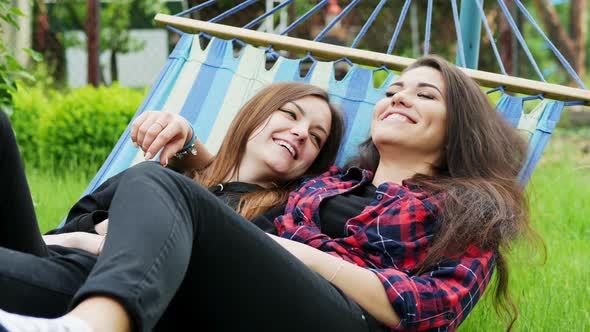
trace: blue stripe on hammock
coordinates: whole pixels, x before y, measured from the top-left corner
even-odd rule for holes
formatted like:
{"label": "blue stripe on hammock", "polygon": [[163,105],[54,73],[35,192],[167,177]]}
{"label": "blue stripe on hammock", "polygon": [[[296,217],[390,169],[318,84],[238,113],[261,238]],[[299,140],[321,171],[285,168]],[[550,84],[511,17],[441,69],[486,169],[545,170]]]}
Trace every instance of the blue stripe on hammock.
{"label": "blue stripe on hammock", "polygon": [[[342,143],[339,150],[336,162],[339,166],[343,165],[352,154],[356,152],[356,147],[352,147],[351,140],[354,141],[359,130],[363,130],[363,124],[367,122],[367,118],[357,116],[360,112],[359,110],[366,95],[366,91],[368,86],[368,81],[372,81],[372,77],[369,77],[369,70],[357,66],[350,68],[343,79],[339,81],[335,79],[334,75],[330,76],[329,90],[335,102],[340,106],[345,118],[346,128]],[[366,138],[367,132],[362,135]],[[368,117],[369,123],[372,117]]]}
{"label": "blue stripe on hammock", "polygon": [[302,81],[304,80],[300,76],[300,59],[290,59],[284,58],[280,63],[276,63],[275,66],[278,65],[276,74],[275,75],[274,82]]}
{"label": "blue stripe on hammock", "polygon": [[519,175],[520,183],[524,186],[529,180],[549,140],[551,135],[560,119],[561,113],[564,109],[565,103],[560,101],[554,101],[552,100],[547,103],[538,122],[535,130],[529,142],[529,153],[525,165]]}
{"label": "blue stripe on hammock", "polygon": [[205,63],[202,65],[180,114],[193,124],[201,124],[195,129],[198,133],[199,138],[205,143],[209,136],[222,104],[236,68],[239,62],[232,55],[233,50],[232,43],[215,38],[210,41],[209,48],[210,48]]}
{"label": "blue stripe on hammock", "polygon": [[522,115],[523,111],[523,104],[524,102],[522,97],[513,96],[505,94],[502,94],[496,106],[496,109],[510,125],[516,128]]}

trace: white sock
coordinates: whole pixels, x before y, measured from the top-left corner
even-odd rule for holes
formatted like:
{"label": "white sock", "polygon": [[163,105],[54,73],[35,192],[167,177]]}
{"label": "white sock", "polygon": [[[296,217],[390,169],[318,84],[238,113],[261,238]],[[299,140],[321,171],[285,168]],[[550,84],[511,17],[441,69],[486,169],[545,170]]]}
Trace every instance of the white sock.
{"label": "white sock", "polygon": [[91,328],[87,323],[80,319],[72,316],[65,316],[53,319],[40,318],[16,314],[7,312],[0,309],[0,324],[10,332],[92,332]]}

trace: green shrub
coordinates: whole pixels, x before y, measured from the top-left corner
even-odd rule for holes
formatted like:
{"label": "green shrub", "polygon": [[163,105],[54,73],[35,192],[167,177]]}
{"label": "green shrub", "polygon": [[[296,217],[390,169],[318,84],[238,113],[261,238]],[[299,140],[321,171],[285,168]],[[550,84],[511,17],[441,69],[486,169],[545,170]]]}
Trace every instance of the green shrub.
{"label": "green shrub", "polygon": [[39,154],[41,158],[40,166],[56,169],[71,169],[72,167],[89,171],[96,169],[103,163],[142,102],[143,93],[115,85],[111,87],[102,87],[98,88],[86,87],[72,90],[65,96],[53,99],[50,107],[40,114],[38,133]]}
{"label": "green shrub", "polygon": [[38,152],[39,148],[39,141],[38,137],[40,120],[42,114],[48,111],[51,106],[49,101],[52,94],[54,98],[59,98],[50,91],[35,87],[28,87],[18,82],[17,88],[12,94],[12,100],[14,105],[13,112],[10,116],[11,123],[15,131],[20,150],[25,161],[37,164],[40,159]]}

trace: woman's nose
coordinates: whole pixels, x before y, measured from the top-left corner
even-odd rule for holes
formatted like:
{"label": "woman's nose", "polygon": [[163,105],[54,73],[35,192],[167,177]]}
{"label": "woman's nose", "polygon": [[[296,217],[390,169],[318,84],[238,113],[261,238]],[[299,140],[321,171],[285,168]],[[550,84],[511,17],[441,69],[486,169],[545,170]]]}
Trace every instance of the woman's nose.
{"label": "woman's nose", "polygon": [[407,107],[411,105],[410,99],[406,91],[400,91],[396,93],[391,97],[391,104],[393,105],[400,104]]}
{"label": "woman's nose", "polygon": [[291,132],[295,137],[296,135],[296,139],[299,143],[303,143],[308,137],[308,126],[301,124],[300,125],[294,126],[291,131]]}

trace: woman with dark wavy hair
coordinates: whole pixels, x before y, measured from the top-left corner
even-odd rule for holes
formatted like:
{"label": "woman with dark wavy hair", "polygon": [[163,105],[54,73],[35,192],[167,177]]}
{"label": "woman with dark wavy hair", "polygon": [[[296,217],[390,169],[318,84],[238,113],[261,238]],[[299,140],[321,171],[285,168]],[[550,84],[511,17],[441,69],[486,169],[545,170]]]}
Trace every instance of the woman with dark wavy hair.
{"label": "woman with dark wavy hair", "polygon": [[[422,67],[438,71],[444,83],[445,102],[447,111],[444,131],[445,143],[435,148],[443,152],[430,164],[431,172],[415,172],[410,181],[430,191],[443,193],[439,220],[434,227],[434,235],[420,262],[411,269],[418,273],[429,270],[450,257],[460,257],[474,247],[493,253],[490,271],[495,267],[497,281],[494,299],[498,313],[510,328],[519,314],[508,292],[509,270],[505,256],[513,240],[521,235],[536,236],[529,223],[528,206],[524,192],[517,182],[517,176],[524,163],[526,155],[526,144],[514,129],[502,120],[478,85],[455,66],[436,56],[429,56],[418,60],[408,67],[405,72]],[[359,157],[348,165],[378,171],[381,155],[375,141],[370,138],[361,145]],[[400,86],[399,80],[390,89],[391,98],[395,99]],[[399,96],[402,105],[407,102]]]}
{"label": "woman with dark wavy hair", "polygon": [[[518,314],[507,292],[508,272],[505,255],[514,239],[530,232],[526,199],[517,177],[526,157],[526,146],[517,132],[496,113],[478,85],[458,68],[439,57],[429,56],[419,59],[402,72],[375,107],[371,127],[371,138],[362,145],[359,157],[342,169],[334,167],[325,173],[307,180],[291,193],[283,211],[272,210],[253,220],[268,234],[239,216],[220,209],[218,203],[203,200],[204,194],[194,183],[141,166],[131,171],[121,183],[139,188],[165,188],[164,199],[143,195],[139,201],[123,191],[120,197],[133,201],[137,209],[149,208],[156,215],[141,221],[149,232],[151,225],[164,223],[180,232],[183,245],[169,247],[162,241],[160,254],[148,262],[140,262],[142,267],[157,266],[164,274],[153,274],[132,292],[124,291],[125,287],[105,288],[101,278],[117,283],[112,270],[122,280],[142,269],[119,270],[114,262],[105,259],[116,254],[109,238],[98,263],[72,304],[73,310],[65,318],[75,317],[95,330],[149,330],[169,327],[182,321],[199,326],[208,326],[217,331],[341,331],[456,330],[476,304],[488,286],[495,270],[497,278],[496,298],[508,316],[508,330]],[[105,319],[94,302],[98,299],[114,302],[120,307],[107,306],[121,319]],[[110,216],[112,228],[124,221],[116,208]],[[16,316],[10,319],[16,327],[35,318]],[[190,298],[195,307],[176,306]],[[177,202],[173,207],[162,206],[161,200]],[[154,211],[152,205],[160,206],[163,211]],[[118,254],[134,257],[132,251]],[[108,324],[123,323],[117,328]]]}

